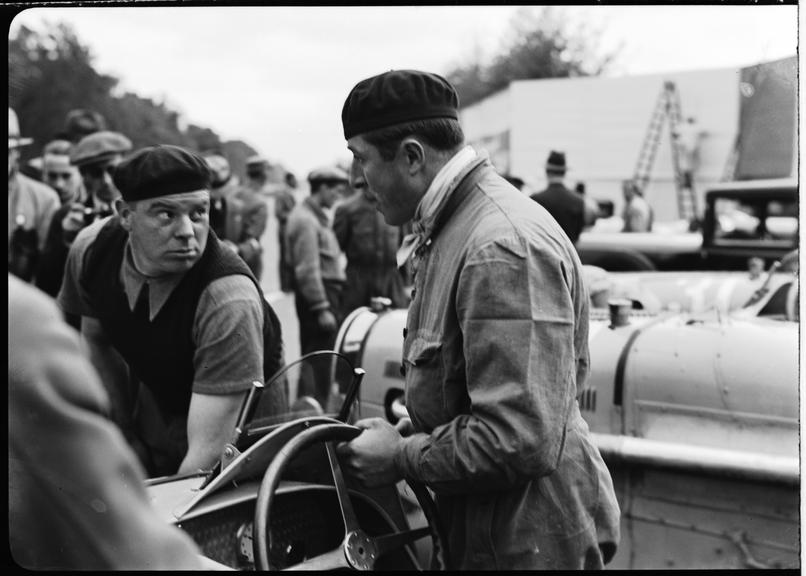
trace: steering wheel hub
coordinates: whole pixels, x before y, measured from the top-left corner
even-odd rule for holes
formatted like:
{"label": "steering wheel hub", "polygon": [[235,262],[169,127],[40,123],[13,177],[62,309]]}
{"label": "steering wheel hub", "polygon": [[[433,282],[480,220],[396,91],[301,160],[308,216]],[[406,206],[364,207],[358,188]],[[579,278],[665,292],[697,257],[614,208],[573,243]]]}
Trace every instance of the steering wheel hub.
{"label": "steering wheel hub", "polygon": [[361,530],[357,530],[349,533],[345,539],[344,546],[345,554],[348,561],[353,568],[357,570],[372,570],[378,554],[374,541]]}

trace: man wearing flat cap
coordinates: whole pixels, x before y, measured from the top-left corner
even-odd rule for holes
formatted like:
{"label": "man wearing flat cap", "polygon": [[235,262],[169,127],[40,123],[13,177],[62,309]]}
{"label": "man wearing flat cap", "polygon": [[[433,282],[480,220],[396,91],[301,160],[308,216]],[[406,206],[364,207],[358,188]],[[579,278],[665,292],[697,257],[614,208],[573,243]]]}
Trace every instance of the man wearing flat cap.
{"label": "man wearing flat cap", "polygon": [[[311,171],[308,177],[311,194],[290,212],[285,231],[285,260],[290,270],[293,270],[292,282],[299,325],[300,346],[302,355],[317,350],[332,350],[336,339],[342,305],[342,294],[345,278],[338,241],[333,231],[329,214],[324,210],[328,210],[347,192],[348,174],[336,166],[325,166]],[[300,395],[313,396],[325,410],[329,393],[329,378],[317,376],[314,383],[308,380],[301,383]]]}
{"label": "man wearing flat cap", "polygon": [[[36,286],[55,298],[58,293],[62,279],[69,248],[79,231],[96,220],[104,218],[113,213],[115,200],[121,196],[113,181],[112,174],[115,168],[132,149],[132,142],[121,133],[109,131],[99,131],[85,136],[70,151],[70,163],[80,174],[84,191],[84,195],[62,205],[56,213],[51,223],[37,274]],[[79,329],[77,318],[67,318],[68,323]]]}
{"label": "man wearing flat cap", "polygon": [[240,256],[246,263],[259,282],[262,274],[263,249],[260,240],[265,230],[268,216],[268,210],[263,200],[245,191],[239,180],[233,173],[228,159],[220,153],[205,154],[205,159],[213,174],[213,180],[211,190],[211,200],[210,223],[212,228],[227,247]]}
{"label": "man wearing flat cap", "polygon": [[[209,227],[211,173],[203,158],[176,146],[164,145],[141,149],[117,166],[113,179],[122,196],[116,202],[117,216],[97,222],[81,231],[71,248],[58,300],[64,312],[81,315],[81,328],[95,366],[109,390],[115,418],[141,458],[150,477],[210,469],[220,457],[233,432],[239,408],[253,381],[265,381],[283,365],[281,332],[277,316],[265,300],[259,284],[240,257],[224,247]],[[263,396],[279,410],[283,410],[282,390],[266,390]]]}
{"label": "man wearing flat cap", "polygon": [[548,185],[545,189],[530,196],[535,202],[542,205],[555,219],[571,241],[575,245],[586,223],[587,219],[585,199],[582,195],[567,188],[564,183],[565,175],[567,170],[565,153],[551,150],[547,159],[545,169]]}
{"label": "man wearing flat cap", "polygon": [[599,569],[612,558],[619,538],[619,510],[610,475],[590,436],[575,399],[588,377],[588,298],[580,262],[572,244],[549,213],[497,174],[489,160],[465,144],[458,118],[458,97],[452,85],[436,74],[409,70],[390,71],[359,82],[348,95],[341,114],[346,141],[386,222],[395,226],[411,221],[413,232],[400,247],[398,263],[410,263],[415,278],[404,337],[405,403],[409,416],[393,426],[380,417],[357,422],[363,432],[355,439],[338,447],[348,469],[364,485],[377,486],[409,479],[425,483],[436,494],[436,504],[447,531],[448,569]]}
{"label": "man wearing flat cap", "polygon": [[25,281],[32,281],[36,272],[51,221],[60,204],[58,194],[48,186],[22,174],[19,169],[20,147],[28,145],[34,141],[30,138],[21,137],[18,118],[14,110],[9,107],[8,173],[8,271]]}

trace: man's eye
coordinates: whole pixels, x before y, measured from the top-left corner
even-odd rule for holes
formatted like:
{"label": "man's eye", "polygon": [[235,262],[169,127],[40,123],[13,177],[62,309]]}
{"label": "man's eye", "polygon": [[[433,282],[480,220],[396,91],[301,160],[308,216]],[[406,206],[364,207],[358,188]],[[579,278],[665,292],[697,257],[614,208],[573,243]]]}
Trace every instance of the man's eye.
{"label": "man's eye", "polygon": [[159,210],[156,215],[159,220],[164,221],[169,221],[171,220],[173,215],[170,211],[166,210]]}
{"label": "man's eye", "polygon": [[205,209],[198,209],[200,210],[196,210],[191,213],[191,219],[195,222],[201,221],[207,214],[207,210]]}

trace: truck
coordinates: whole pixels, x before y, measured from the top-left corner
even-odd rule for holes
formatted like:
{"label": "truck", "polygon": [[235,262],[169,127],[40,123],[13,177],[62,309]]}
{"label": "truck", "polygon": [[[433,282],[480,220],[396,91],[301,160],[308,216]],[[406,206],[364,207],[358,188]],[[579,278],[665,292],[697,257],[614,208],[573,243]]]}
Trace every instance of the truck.
{"label": "truck", "polygon": [[751,265],[764,268],[798,248],[799,235],[798,198],[798,181],[793,179],[738,181],[711,185],[705,193],[705,208],[700,228],[692,231],[685,221],[676,225],[656,225],[656,229],[650,232],[630,233],[608,230],[607,222],[600,222],[591,229],[584,231],[578,240],[577,249],[583,263],[615,272],[637,271],[728,270],[747,270],[750,260],[755,259]]}

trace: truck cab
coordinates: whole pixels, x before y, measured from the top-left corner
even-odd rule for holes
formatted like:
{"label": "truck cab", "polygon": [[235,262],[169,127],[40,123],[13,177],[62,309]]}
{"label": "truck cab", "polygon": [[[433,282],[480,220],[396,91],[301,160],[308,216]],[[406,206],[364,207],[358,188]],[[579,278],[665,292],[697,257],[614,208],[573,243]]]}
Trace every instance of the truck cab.
{"label": "truck cab", "polygon": [[750,258],[760,258],[764,267],[798,247],[799,228],[798,207],[798,181],[793,179],[739,181],[712,185],[705,193],[705,208],[700,231],[657,225],[652,232],[632,233],[599,231],[594,229],[583,232],[576,245],[582,262],[614,272],[645,271],[718,270],[746,270]]}

